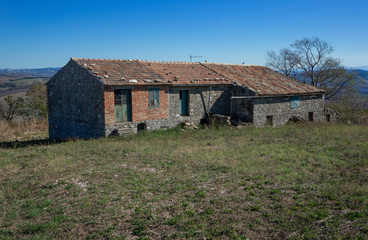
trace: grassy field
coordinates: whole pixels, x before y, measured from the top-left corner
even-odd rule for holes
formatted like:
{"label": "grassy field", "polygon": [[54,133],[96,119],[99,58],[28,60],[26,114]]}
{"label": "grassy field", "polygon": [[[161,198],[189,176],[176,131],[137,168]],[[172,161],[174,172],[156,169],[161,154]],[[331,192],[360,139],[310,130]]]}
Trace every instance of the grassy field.
{"label": "grassy field", "polygon": [[226,128],[186,131],[178,129],[144,133],[133,136],[48,144],[10,149],[0,149],[0,239],[69,239],[263,239],[368,239],[368,126],[356,126],[319,124],[287,125],[279,128],[259,128],[248,127],[241,129]]}

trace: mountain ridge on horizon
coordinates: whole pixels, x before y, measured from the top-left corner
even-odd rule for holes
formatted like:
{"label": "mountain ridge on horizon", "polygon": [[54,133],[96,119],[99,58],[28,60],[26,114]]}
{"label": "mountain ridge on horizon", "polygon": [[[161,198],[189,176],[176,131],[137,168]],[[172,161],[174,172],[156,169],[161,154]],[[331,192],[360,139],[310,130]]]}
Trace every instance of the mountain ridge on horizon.
{"label": "mountain ridge on horizon", "polygon": [[368,64],[367,66],[363,66],[351,67],[349,69],[361,70],[368,71]]}
{"label": "mountain ridge on horizon", "polygon": [[50,67],[46,67],[48,68],[33,68],[15,69],[7,68],[3,69],[0,69],[0,74],[3,75],[13,76],[15,75],[26,76],[45,77],[52,77],[55,73],[61,69],[61,67],[55,67],[57,68]]}

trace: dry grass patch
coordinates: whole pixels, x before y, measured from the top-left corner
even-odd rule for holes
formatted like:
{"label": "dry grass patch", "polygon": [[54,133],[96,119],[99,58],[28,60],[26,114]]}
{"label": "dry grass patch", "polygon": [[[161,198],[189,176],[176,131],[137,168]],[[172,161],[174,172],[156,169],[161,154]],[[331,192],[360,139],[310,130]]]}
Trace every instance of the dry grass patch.
{"label": "dry grass patch", "polygon": [[25,141],[29,140],[44,139],[48,137],[48,133],[47,120],[37,120],[33,119],[28,121],[19,121],[8,123],[4,120],[0,120],[0,142],[11,141]]}

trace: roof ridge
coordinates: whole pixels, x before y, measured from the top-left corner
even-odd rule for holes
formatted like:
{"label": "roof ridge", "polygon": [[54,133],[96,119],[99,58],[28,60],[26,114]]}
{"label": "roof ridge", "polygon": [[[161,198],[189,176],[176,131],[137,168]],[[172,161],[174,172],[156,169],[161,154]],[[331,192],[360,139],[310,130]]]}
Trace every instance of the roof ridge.
{"label": "roof ridge", "polygon": [[226,63],[210,62],[202,62],[202,64],[209,64],[224,65],[238,66],[242,66],[245,67],[243,66],[253,67],[251,66],[259,67],[263,67],[267,68],[267,67],[262,65],[246,64],[242,64],[230,63]]}
{"label": "roof ridge", "polygon": [[134,61],[141,62],[154,63],[173,64],[200,64],[205,65],[209,64],[224,65],[236,66],[240,66],[244,67],[245,66],[250,67],[254,66],[255,67],[260,67],[269,68],[267,67],[262,65],[244,64],[225,63],[213,62],[197,62],[177,61],[157,61],[151,60],[131,59],[111,59],[85,58],[81,58],[71,57],[72,60],[85,60],[104,61]]}
{"label": "roof ridge", "polygon": [[195,62],[177,61],[157,61],[149,60],[131,59],[103,59],[85,58],[81,58],[71,57],[72,60],[86,60],[103,61],[133,61],[142,62],[153,63],[176,64],[197,64],[201,62]]}
{"label": "roof ridge", "polygon": [[197,64],[200,62],[193,62],[177,61],[160,61],[144,60],[136,60],[139,62],[157,63],[161,63],[168,64],[166,63],[181,64]]}

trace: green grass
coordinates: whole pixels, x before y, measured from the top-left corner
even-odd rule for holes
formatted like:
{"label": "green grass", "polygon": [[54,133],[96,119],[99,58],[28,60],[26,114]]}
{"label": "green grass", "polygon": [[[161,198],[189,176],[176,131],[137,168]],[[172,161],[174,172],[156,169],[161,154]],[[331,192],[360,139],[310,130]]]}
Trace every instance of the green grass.
{"label": "green grass", "polygon": [[319,124],[303,124],[272,128],[258,128],[248,127],[241,129],[222,128],[196,131],[183,131],[176,129],[166,131],[146,132],[133,136],[81,141],[72,141],[59,144],[12,149],[0,149],[0,239],[65,239],[72,238],[95,239],[273,239],[368,239],[368,126],[356,126]]}

